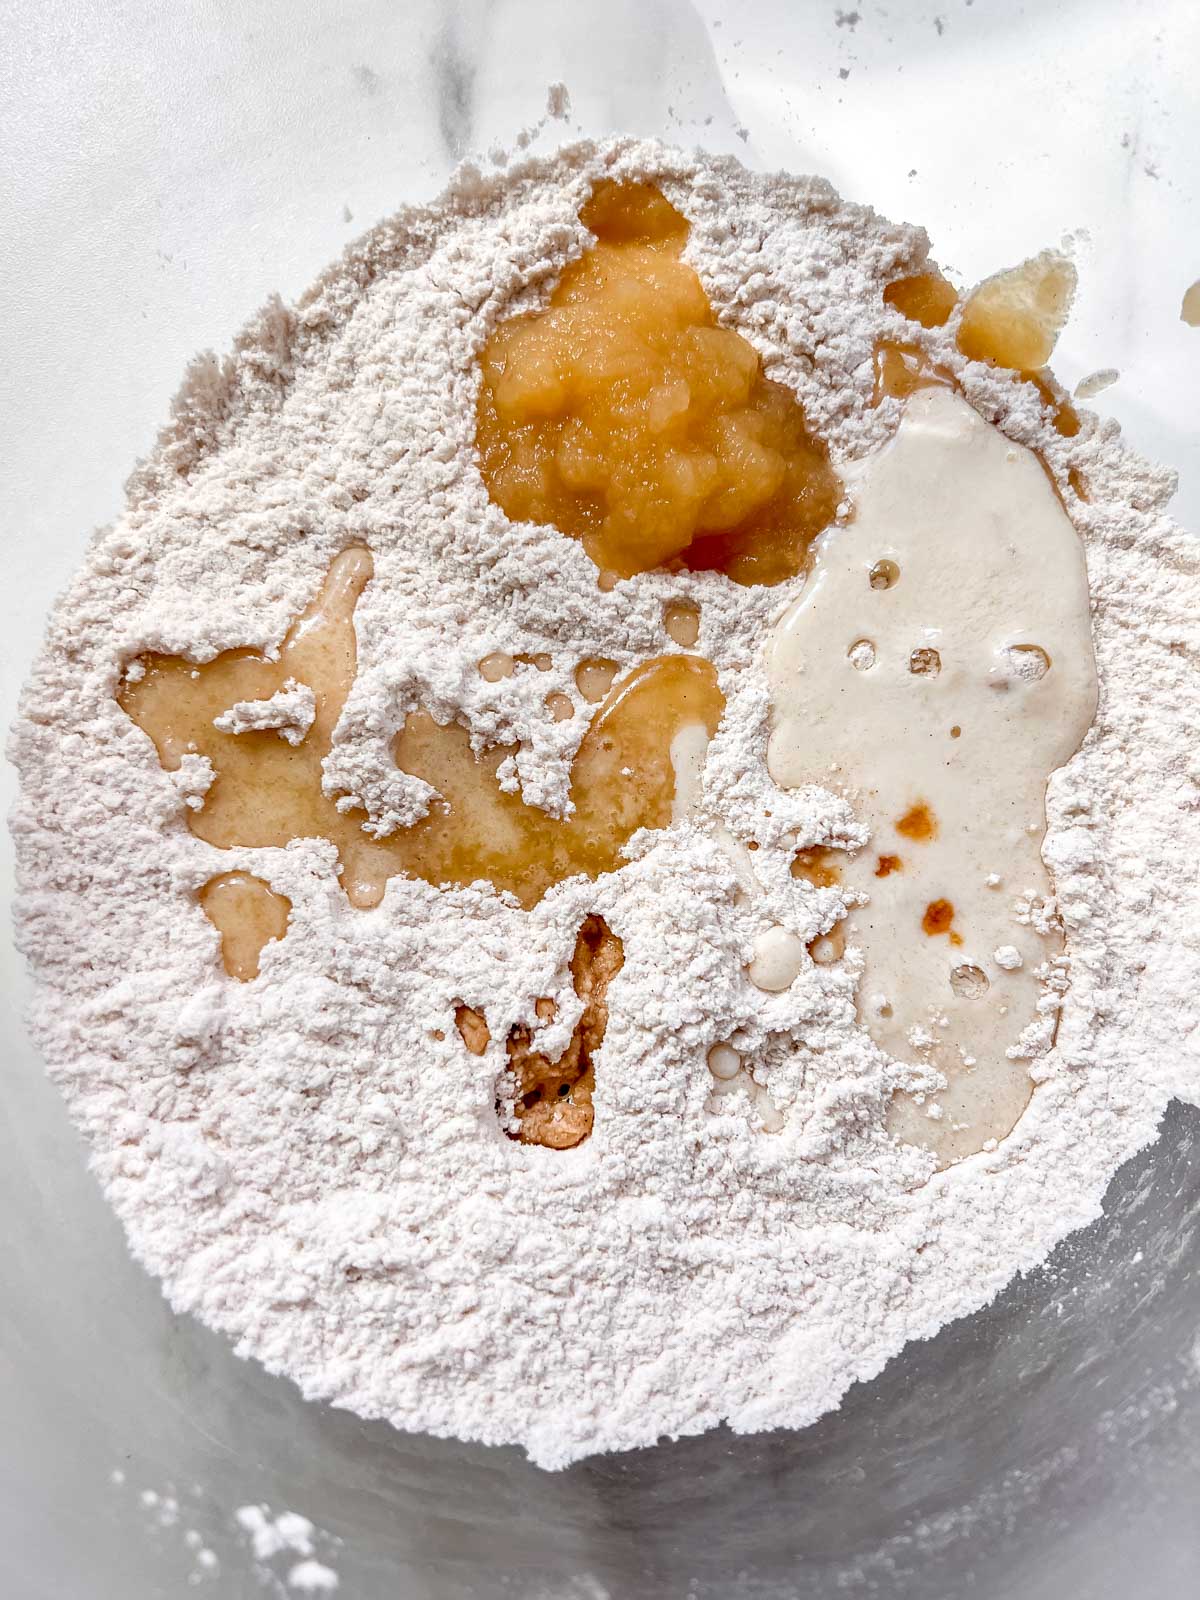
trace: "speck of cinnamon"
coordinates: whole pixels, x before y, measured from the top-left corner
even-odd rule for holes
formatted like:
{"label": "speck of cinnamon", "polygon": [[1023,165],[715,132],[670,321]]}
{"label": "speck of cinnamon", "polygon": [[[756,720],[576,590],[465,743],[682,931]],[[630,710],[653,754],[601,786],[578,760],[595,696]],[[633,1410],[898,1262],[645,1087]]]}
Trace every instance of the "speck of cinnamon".
{"label": "speck of cinnamon", "polygon": [[954,915],[954,906],[948,899],[940,898],[928,903],[922,918],[922,930],[928,936],[933,937],[951,933]]}
{"label": "speck of cinnamon", "polygon": [[830,887],[840,882],[840,868],[830,863],[831,850],[815,845],[798,851],[791,864],[790,871],[793,877],[806,881],[815,887]]}
{"label": "speck of cinnamon", "polygon": [[938,831],[936,818],[925,801],[917,801],[895,824],[896,831],[904,837],[920,842],[926,842],[935,837]]}

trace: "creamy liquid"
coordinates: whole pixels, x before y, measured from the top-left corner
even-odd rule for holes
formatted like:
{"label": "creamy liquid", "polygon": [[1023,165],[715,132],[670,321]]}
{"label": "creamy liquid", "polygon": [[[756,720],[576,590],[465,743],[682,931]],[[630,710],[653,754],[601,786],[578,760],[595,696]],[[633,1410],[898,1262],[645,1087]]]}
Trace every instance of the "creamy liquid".
{"label": "creamy liquid", "polygon": [[[1038,1013],[1043,965],[1063,950],[1060,931],[1040,932],[1014,914],[1014,901],[1053,892],[1041,855],[1047,777],[1077,749],[1094,715],[1097,692],[1083,547],[1035,455],[1004,438],[947,388],[914,392],[893,443],[847,475],[855,518],[819,539],[806,589],[781,621],[768,658],[774,717],[767,766],[782,788],[816,783],[846,793],[871,829],[870,845],[844,863],[843,882],[869,899],[849,915],[848,936],[865,957],[858,1009],[872,1037],[895,1058],[935,1066],[949,1083],[922,1103],[901,1095],[893,1107],[892,1130],[950,1162],[1009,1132],[1031,1095],[1027,1061],[1006,1055]],[[771,934],[760,955],[773,983],[800,955]]]}

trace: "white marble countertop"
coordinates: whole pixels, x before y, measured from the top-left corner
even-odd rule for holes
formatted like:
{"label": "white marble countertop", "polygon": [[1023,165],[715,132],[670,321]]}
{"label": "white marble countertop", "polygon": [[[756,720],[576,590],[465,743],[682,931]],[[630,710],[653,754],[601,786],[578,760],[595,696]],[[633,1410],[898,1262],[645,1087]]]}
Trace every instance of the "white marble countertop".
{"label": "white marble countertop", "polygon": [[[1200,528],[1200,462],[1195,425],[1200,333],[1179,322],[1180,297],[1200,272],[1199,10],[1190,0],[907,3],[689,0],[170,0],[18,0],[6,7],[0,81],[4,151],[0,310],[7,358],[0,396],[0,496],[5,558],[0,664],[6,725],[50,601],[76,565],[87,531],[117,513],[123,477],[152,438],[193,352],[222,347],[272,290],[295,295],[350,238],[402,203],[433,194],[461,155],[504,143],[543,115],[549,83],[567,84],[572,114],[539,139],[627,130],[731,152],[752,166],[823,173],[847,195],[928,227],[936,256],[965,284],[1072,234],[1082,277],[1080,298],[1054,364],[1068,386],[1097,368],[1118,367],[1121,380],[1099,400],[1143,450],[1181,469],[1180,520]],[[263,1592],[226,1524],[233,1504],[301,1493],[288,1451],[326,1449],[323,1416],[191,1326],[179,1326],[126,1253],[18,1022],[26,982],[6,943],[2,971],[7,1068],[0,1192],[14,1242],[5,1257],[4,1304],[20,1308],[0,1355],[0,1455],[5,1456],[0,1591],[29,1600],[183,1595],[192,1557],[108,1486],[109,1470],[124,1463],[139,1485],[195,1477],[225,1566],[221,1597]],[[253,1390],[254,1407],[292,1418],[258,1446],[236,1445],[238,1409]]]}

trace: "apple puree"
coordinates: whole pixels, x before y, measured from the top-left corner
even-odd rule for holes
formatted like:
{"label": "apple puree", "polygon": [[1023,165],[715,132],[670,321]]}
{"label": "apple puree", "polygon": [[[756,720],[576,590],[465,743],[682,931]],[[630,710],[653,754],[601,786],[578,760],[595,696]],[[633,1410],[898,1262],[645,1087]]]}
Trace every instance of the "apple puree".
{"label": "apple puree", "polygon": [[718,325],[700,278],[682,258],[689,225],[654,186],[602,182],[579,214],[597,242],[564,269],[547,309],[501,323],[484,347],[476,426],[480,465],[490,495],[511,518],[551,525],[579,540],[602,573],[624,577],[678,560],[693,569],[719,570],[741,584],[776,584],[804,570],[810,541],[834,516],[840,490],[823,446],[808,433],[802,409],[790,389],[765,377],[756,350],[737,333]]}

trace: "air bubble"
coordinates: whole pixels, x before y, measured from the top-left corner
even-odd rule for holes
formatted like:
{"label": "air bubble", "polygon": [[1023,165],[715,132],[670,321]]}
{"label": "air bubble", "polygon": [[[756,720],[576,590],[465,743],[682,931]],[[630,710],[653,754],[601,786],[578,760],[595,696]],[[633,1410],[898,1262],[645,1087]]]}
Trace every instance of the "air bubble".
{"label": "air bubble", "polygon": [[716,1079],[728,1081],[736,1077],[742,1066],[742,1057],[730,1044],[722,1042],[713,1045],[708,1052],[707,1060],[710,1071]]}
{"label": "air bubble", "polygon": [[808,944],[808,951],[813,962],[819,965],[829,965],[840,959],[844,951],[844,940],[828,935],[819,935]]}
{"label": "air bubble", "polygon": [[847,653],[847,657],[855,669],[861,671],[870,670],[876,663],[876,650],[872,641],[865,639],[858,639],[851,646]]}
{"label": "air bubble", "polygon": [[876,562],[870,570],[869,577],[870,587],[875,590],[888,590],[898,582],[900,575],[900,569],[895,562],[887,558],[883,558]]}
{"label": "air bubble", "polygon": [[505,652],[494,652],[481,659],[478,664],[479,674],[487,681],[493,683],[512,676],[514,671],[514,658]]}
{"label": "air bubble", "polygon": [[700,611],[696,605],[685,601],[672,601],[665,606],[663,617],[665,630],[675,643],[684,648],[691,648],[698,640],[700,628]]}
{"label": "air bubble", "polygon": [[1039,681],[1049,671],[1051,664],[1048,654],[1039,646],[1030,644],[1009,646],[1003,653],[1010,674],[1027,682]]}
{"label": "air bubble", "polygon": [[909,662],[909,672],[914,675],[935,677],[940,673],[941,667],[940,655],[937,650],[927,647],[922,647],[913,650],[910,655]]}
{"label": "air bubble", "polygon": [[982,997],[989,989],[989,981],[985,973],[980,968],[967,964],[955,967],[950,973],[950,985],[954,993],[960,998],[975,999]]}

